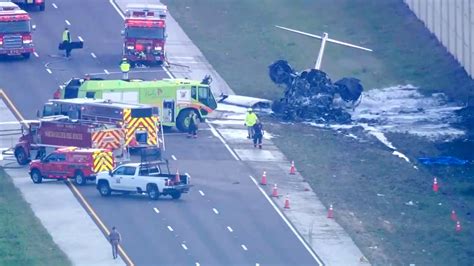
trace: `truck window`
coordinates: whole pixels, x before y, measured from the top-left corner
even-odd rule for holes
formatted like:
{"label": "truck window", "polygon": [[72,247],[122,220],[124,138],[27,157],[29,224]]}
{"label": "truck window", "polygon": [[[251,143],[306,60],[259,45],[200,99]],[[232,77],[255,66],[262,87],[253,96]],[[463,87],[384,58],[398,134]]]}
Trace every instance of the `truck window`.
{"label": "truck window", "polygon": [[125,167],[120,167],[116,169],[113,173],[115,175],[123,175],[125,170]]}
{"label": "truck window", "polygon": [[125,168],[124,171],[123,175],[126,175],[131,176],[135,175],[136,169],[136,167],[127,166],[123,167]]}
{"label": "truck window", "polygon": [[191,89],[191,98],[193,99],[197,99],[197,90],[196,86],[192,86]]}
{"label": "truck window", "polygon": [[11,33],[26,32],[30,32],[30,22],[28,21],[4,21],[0,22],[0,33]]}
{"label": "truck window", "polygon": [[131,116],[132,118],[136,118],[151,117],[153,114],[153,109],[151,108],[135,108],[131,110]]}
{"label": "truck window", "polygon": [[160,171],[158,167],[156,166],[148,166],[146,167],[141,167],[140,170],[140,176],[155,176],[160,174]]}
{"label": "truck window", "polygon": [[61,162],[65,162],[66,160],[66,155],[64,154],[57,154],[56,161]]}
{"label": "truck window", "polygon": [[198,90],[198,101],[202,103],[210,108],[214,110],[215,109],[217,108],[217,104],[211,91],[209,87],[199,87]]}

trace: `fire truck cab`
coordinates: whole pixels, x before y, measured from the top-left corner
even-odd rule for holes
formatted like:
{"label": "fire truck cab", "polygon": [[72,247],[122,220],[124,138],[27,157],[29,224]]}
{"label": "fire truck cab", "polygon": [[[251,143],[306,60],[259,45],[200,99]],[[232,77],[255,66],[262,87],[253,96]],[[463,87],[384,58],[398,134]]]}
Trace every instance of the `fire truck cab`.
{"label": "fire truck cab", "polygon": [[129,4],[126,9],[125,16],[126,16],[124,30],[121,32],[124,39],[123,48],[123,57],[127,58],[132,64],[137,63],[163,63],[165,59],[166,25],[165,21],[167,12],[167,8],[165,5],[157,4]]}
{"label": "fire truck cab", "polygon": [[35,51],[31,33],[36,27],[35,25],[31,25],[31,21],[30,17],[26,11],[20,9],[16,4],[9,2],[0,2],[0,55],[10,55],[8,56],[21,55],[28,60],[31,54]]}

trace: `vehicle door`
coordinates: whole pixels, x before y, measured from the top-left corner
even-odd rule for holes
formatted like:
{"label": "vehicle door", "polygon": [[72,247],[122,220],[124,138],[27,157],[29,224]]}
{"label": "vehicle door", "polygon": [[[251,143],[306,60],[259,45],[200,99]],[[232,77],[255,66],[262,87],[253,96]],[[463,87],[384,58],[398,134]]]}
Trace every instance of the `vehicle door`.
{"label": "vehicle door", "polygon": [[138,180],[135,175],[137,168],[138,167],[132,166],[124,166],[124,172],[122,178],[122,183],[124,190],[132,191],[136,191],[138,186],[137,181]]}
{"label": "vehicle door", "polygon": [[51,153],[43,159],[42,160],[42,167],[41,171],[44,176],[49,177],[56,177],[59,175],[60,171],[58,170],[59,166],[58,159],[59,161],[58,154],[56,153]]}
{"label": "vehicle door", "polygon": [[[159,180],[160,171],[159,170],[156,166],[153,165],[149,166],[141,166],[139,172],[139,176],[140,176],[139,180],[136,181],[142,189],[146,189],[146,185],[150,182],[148,181],[157,182],[157,180]],[[163,186],[158,185],[161,192],[162,187]]]}
{"label": "vehicle door", "polygon": [[[56,163],[55,161],[56,166],[56,170],[57,174],[63,177],[67,177],[68,175],[68,167],[69,165],[67,161],[66,160],[66,154],[62,153],[60,153],[56,155]],[[73,172],[72,174],[74,174]]]}
{"label": "vehicle door", "polygon": [[113,172],[112,178],[111,176],[110,179],[110,185],[112,189],[117,190],[124,190],[123,179],[125,170],[125,166],[118,166]]}

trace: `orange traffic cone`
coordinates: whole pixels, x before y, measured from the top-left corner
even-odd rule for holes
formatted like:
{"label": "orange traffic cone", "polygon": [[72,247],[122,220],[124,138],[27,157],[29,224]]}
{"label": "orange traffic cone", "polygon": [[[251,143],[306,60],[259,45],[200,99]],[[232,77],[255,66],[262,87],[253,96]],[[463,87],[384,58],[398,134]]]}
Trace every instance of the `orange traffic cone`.
{"label": "orange traffic cone", "polygon": [[456,221],[458,221],[457,215],[455,211],[456,210],[452,210],[451,215],[451,220]]}
{"label": "orange traffic cone", "polygon": [[291,162],[290,172],[289,172],[291,175],[295,175],[296,173],[295,164],[294,166],[294,161]]}
{"label": "orange traffic cone", "polygon": [[437,179],[438,178],[434,177],[433,182],[433,187],[432,187],[434,192],[438,192],[439,188],[438,184]]}
{"label": "orange traffic cone", "polygon": [[327,218],[334,218],[333,207],[333,206],[331,203],[328,211]]}
{"label": "orange traffic cone", "polygon": [[181,183],[179,171],[177,170],[175,178],[175,180],[174,180],[176,184],[177,184]]}
{"label": "orange traffic cone", "polygon": [[290,209],[290,206],[288,194],[285,199],[284,206],[285,209]]}
{"label": "orange traffic cone", "polygon": [[263,185],[267,185],[266,171],[264,171],[261,179],[261,183],[259,184]]}
{"label": "orange traffic cone", "polygon": [[456,229],[455,227],[456,232],[460,232],[462,229],[460,222],[461,221],[457,221],[456,224]]}
{"label": "orange traffic cone", "polygon": [[274,186],[272,192],[272,197],[278,197],[278,193],[277,184],[274,184]]}

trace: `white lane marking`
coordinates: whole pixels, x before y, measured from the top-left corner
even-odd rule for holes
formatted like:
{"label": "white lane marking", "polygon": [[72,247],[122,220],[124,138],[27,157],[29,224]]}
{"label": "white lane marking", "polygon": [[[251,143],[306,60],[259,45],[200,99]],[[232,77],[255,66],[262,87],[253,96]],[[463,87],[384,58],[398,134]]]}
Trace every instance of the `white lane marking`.
{"label": "white lane marking", "polygon": [[71,23],[67,20],[65,20],[65,22],[67,25],[71,25]]}
{"label": "white lane marking", "polygon": [[108,75],[111,73],[106,69],[104,69],[104,72]]}
{"label": "white lane marking", "polygon": [[320,266],[324,265],[323,264],[322,262],[314,252],[308,245],[293,226],[288,220],[282,213],[280,210],[265,192],[259,185],[257,181],[253,176],[249,176],[256,186],[275,210],[283,220],[298,239],[304,246],[310,254],[316,261]]}
{"label": "white lane marking", "polygon": [[50,74],[52,74],[52,71],[48,68],[46,68],[46,71]]}
{"label": "white lane marking", "polygon": [[168,230],[172,232],[174,231],[172,227],[171,226],[167,226]]}
{"label": "white lane marking", "polygon": [[219,140],[220,139],[223,144],[224,144],[227,149],[236,160],[239,161],[240,159],[235,153],[228,145],[225,141],[213,126],[212,124],[208,123],[209,127],[210,127],[211,131],[215,137],[216,136]]}
{"label": "white lane marking", "polygon": [[80,36],[78,36],[78,39],[82,42],[84,42],[83,38]]}
{"label": "white lane marking", "polygon": [[56,9],[59,7],[54,3],[52,3],[52,6]]}
{"label": "white lane marking", "polygon": [[205,195],[203,191],[199,190],[199,192],[203,197]]}
{"label": "white lane marking", "polygon": [[248,250],[246,246],[243,244],[241,246],[243,250],[247,251]]}
{"label": "white lane marking", "polygon": [[216,214],[219,214],[218,210],[215,208],[213,208],[213,212]]}
{"label": "white lane marking", "polygon": [[91,55],[93,58],[97,58],[97,56],[92,52],[91,51]]}
{"label": "white lane marking", "polygon": [[171,155],[171,156],[173,160],[177,160],[177,158],[173,155]]}
{"label": "white lane marking", "polygon": [[171,73],[164,65],[161,66],[162,68],[166,73],[169,77],[169,78],[174,79],[173,75]]}
{"label": "white lane marking", "polygon": [[227,228],[229,232],[233,232],[233,229],[229,226],[227,226]]}
{"label": "white lane marking", "polygon": [[115,2],[114,0],[109,0],[110,3],[122,18],[123,19],[125,19],[125,16],[124,15],[118,6]]}
{"label": "white lane marking", "polygon": [[185,244],[181,244],[181,245],[184,250],[188,250],[187,246]]}
{"label": "white lane marking", "polygon": [[257,262],[255,266],[260,266],[259,262],[258,264]]}
{"label": "white lane marking", "polygon": [[156,213],[160,213],[159,209],[155,207],[154,210]]}
{"label": "white lane marking", "polygon": [[33,53],[35,57],[39,57],[39,54],[37,52],[33,52]]}
{"label": "white lane marking", "polygon": [[196,261],[195,266],[200,266],[200,264],[201,263],[197,262]]}

